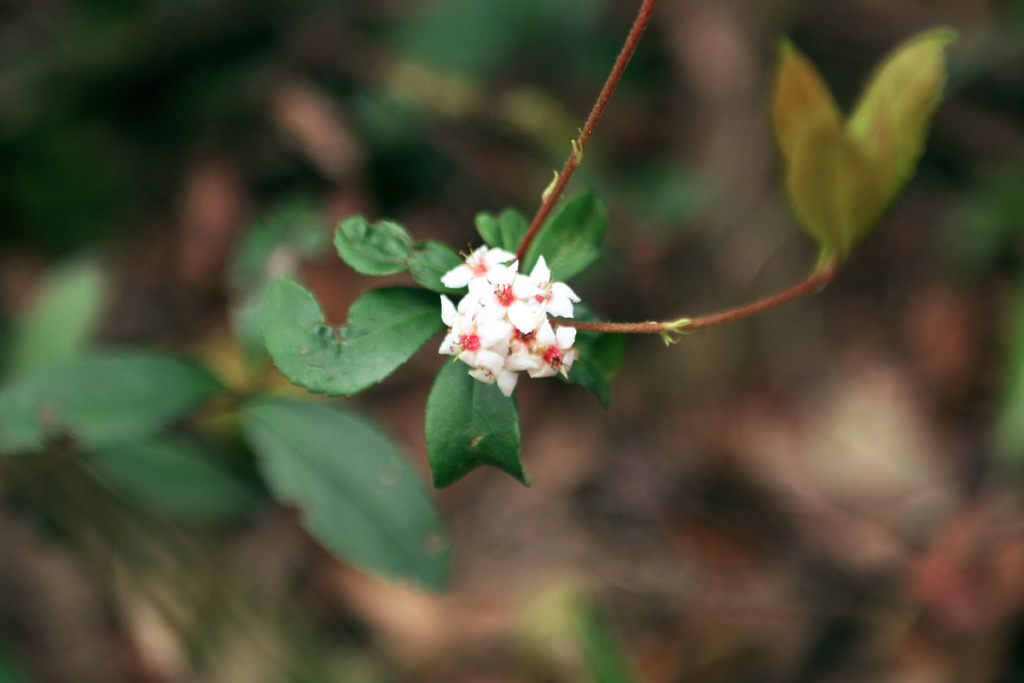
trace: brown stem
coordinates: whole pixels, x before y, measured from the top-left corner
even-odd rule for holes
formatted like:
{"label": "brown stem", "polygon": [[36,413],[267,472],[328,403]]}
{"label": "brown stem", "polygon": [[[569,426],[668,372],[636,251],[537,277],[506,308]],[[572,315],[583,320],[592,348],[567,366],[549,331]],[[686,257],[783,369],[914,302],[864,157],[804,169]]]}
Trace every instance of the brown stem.
{"label": "brown stem", "polygon": [[558,318],[550,320],[555,327],[573,327],[581,331],[589,331],[632,334],[659,333],[665,330],[664,323],[651,321],[631,323],[611,323],[587,321],[579,321]]}
{"label": "brown stem", "polygon": [[814,293],[833,280],[837,272],[837,268],[833,266],[816,273],[803,282],[787,290],[745,306],[715,314],[695,318],[686,326],[686,330],[696,330],[728,322],[752,315],[808,294]]}
{"label": "brown stem", "polygon": [[615,89],[629,60],[632,55],[649,20],[657,0],[643,0],[633,25],[601,91],[576,141],[575,147],[565,163],[554,184],[547,193],[537,213],[533,219],[516,252],[517,259],[522,262],[530,245],[546,219],[559,200],[572,175],[581,162],[583,152]]}
{"label": "brown stem", "polygon": [[577,330],[620,333],[652,333],[675,332],[682,333],[706,328],[746,317],[779,305],[816,291],[834,279],[838,269],[833,266],[817,272],[799,284],[789,289],[747,305],[710,315],[689,319],[684,318],[676,321],[661,322],[611,323],[579,321],[558,319],[553,321],[559,326],[575,327]]}

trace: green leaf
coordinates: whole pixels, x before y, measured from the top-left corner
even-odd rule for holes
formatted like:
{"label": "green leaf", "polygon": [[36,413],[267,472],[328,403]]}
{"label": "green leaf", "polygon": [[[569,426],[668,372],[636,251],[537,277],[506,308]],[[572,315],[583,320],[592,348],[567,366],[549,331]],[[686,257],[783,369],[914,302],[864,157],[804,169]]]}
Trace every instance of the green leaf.
{"label": "green leaf", "polygon": [[115,492],[133,501],[172,515],[207,520],[222,519],[251,511],[260,499],[258,493],[216,463],[216,455],[195,442],[180,438],[168,438],[97,449],[83,458],[87,469]]}
{"label": "green leaf", "polygon": [[437,376],[427,401],[426,412],[426,442],[434,486],[441,488],[450,485],[478,466],[489,465],[499,468],[529,486],[520,459],[520,439],[517,408],[514,399],[503,395],[496,385],[477,381],[468,374],[469,367],[458,361],[449,361],[443,366]]}
{"label": "green leaf", "polygon": [[477,214],[475,222],[478,232],[485,243],[492,247],[499,248],[515,253],[520,243],[528,230],[528,222],[525,217],[514,209],[507,208],[498,216],[483,212]]}
{"label": "green leaf", "polygon": [[407,269],[409,260],[412,255],[412,243],[406,231],[401,225],[389,220],[382,220],[375,223],[368,223],[362,216],[353,216],[343,220],[335,233],[334,243],[340,257],[350,266],[358,272],[368,275],[387,275],[397,273]]}
{"label": "green leaf", "polygon": [[249,227],[232,255],[227,271],[226,284],[230,299],[230,318],[233,330],[249,363],[262,362],[266,357],[262,333],[262,310],[265,298],[272,284],[279,277],[292,275],[298,271],[304,259],[322,253],[329,245],[325,225],[312,201],[302,198],[295,198],[283,202]]}
{"label": "green leaf", "polygon": [[427,588],[440,589],[448,583],[450,557],[442,523],[424,484],[390,439],[364,418],[337,406],[262,398],[249,401],[243,406],[243,425],[248,441],[260,457],[261,471],[277,499],[298,506],[303,525],[321,544],[337,556],[363,568],[389,577],[409,579]]}
{"label": "green leaf", "polygon": [[574,346],[577,350],[578,355],[571,368],[565,381],[576,384],[593,393],[597,396],[603,407],[609,408],[611,400],[611,382],[617,374],[623,361],[625,348],[625,335],[593,332],[578,332]]}
{"label": "green leaf", "polygon": [[193,410],[222,388],[212,376],[194,363],[158,353],[135,351],[117,351],[91,354],[35,374],[16,379],[0,387],[0,452],[23,452],[41,449],[48,437],[69,435],[83,447],[94,448],[140,440]]}
{"label": "green leaf", "polygon": [[873,161],[874,170],[881,176],[881,185],[886,188],[886,203],[891,203],[912,176],[918,161],[923,152],[930,122],[940,102],[947,76],[945,50],[956,38],[956,32],[948,27],[920,33],[892,51],[872,76],[851,116],[848,126],[850,132]]}
{"label": "green leaf", "polygon": [[455,293],[461,291],[445,287],[441,282],[441,278],[444,274],[463,263],[464,259],[446,245],[433,241],[429,241],[416,245],[409,263],[410,272],[417,283],[433,291],[443,293]]}
{"label": "green leaf", "polygon": [[16,374],[32,373],[55,363],[74,358],[83,351],[96,332],[109,295],[109,283],[99,260],[95,258],[81,258],[59,265],[51,271],[35,295],[30,307],[15,327],[8,367]]}
{"label": "green leaf", "polygon": [[275,365],[290,381],[312,392],[332,395],[356,393],[384,379],[408,359],[431,337],[443,328],[438,295],[419,289],[400,287],[377,289],[366,293],[351,306],[347,324],[337,331],[325,324],[320,307],[311,293],[293,281],[283,278],[273,285],[264,307],[263,332],[267,349]]}
{"label": "green leaf", "polygon": [[603,241],[608,219],[607,207],[592,192],[586,191],[574,196],[563,203],[542,227],[528,250],[524,272],[530,271],[540,255],[544,256],[554,278],[560,281],[567,281],[583,270],[598,258]]}

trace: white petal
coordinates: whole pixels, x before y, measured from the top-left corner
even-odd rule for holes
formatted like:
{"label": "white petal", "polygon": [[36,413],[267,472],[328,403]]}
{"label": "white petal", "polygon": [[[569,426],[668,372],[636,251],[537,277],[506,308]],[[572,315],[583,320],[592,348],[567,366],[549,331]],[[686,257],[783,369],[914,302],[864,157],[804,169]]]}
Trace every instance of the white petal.
{"label": "white petal", "polygon": [[452,289],[456,289],[464,287],[473,279],[473,272],[470,266],[463,264],[452,269],[442,276],[441,281],[445,286]]}
{"label": "white petal", "polygon": [[505,322],[506,312],[508,310],[495,299],[489,301],[479,309],[476,315],[477,320],[482,323],[487,322],[492,322],[496,321]]}
{"label": "white petal", "polygon": [[580,298],[575,293],[567,284],[560,282],[555,282],[551,284],[551,292],[553,297],[563,297],[575,302],[579,302]]}
{"label": "white petal", "polygon": [[486,280],[482,278],[475,278],[469,282],[469,295],[481,300],[493,295],[494,291],[494,286]]}
{"label": "white petal", "polygon": [[505,340],[510,340],[513,329],[511,325],[506,322],[497,320],[484,322],[477,325],[476,331],[482,346],[486,348],[494,346]]}
{"label": "white petal", "polygon": [[538,346],[546,347],[556,345],[556,336],[549,321],[545,319],[538,328],[536,335],[536,341]]}
{"label": "white petal", "polygon": [[486,369],[496,375],[501,372],[504,365],[504,357],[492,351],[483,349],[476,352],[474,366]]}
{"label": "white petal", "polygon": [[577,332],[576,328],[565,326],[560,326],[555,333],[556,337],[556,346],[561,350],[565,350],[571,347],[575,340]]}
{"label": "white petal", "polygon": [[495,382],[495,375],[485,368],[476,368],[469,371],[469,375],[482,382],[490,384]]}
{"label": "white petal", "polygon": [[513,261],[517,258],[514,254],[499,248],[492,248],[482,247],[476,251],[486,250],[483,255],[484,261],[488,266],[495,266]]}
{"label": "white petal", "polygon": [[525,354],[511,354],[505,361],[504,367],[508,370],[517,372],[535,370],[539,369],[542,364],[542,360],[538,356]]}
{"label": "white petal", "polygon": [[565,298],[554,296],[546,302],[546,312],[550,315],[565,318],[573,318],[573,309],[572,302]]}
{"label": "white petal", "polygon": [[514,262],[511,266],[495,265],[488,268],[486,275],[486,281],[494,285],[509,284],[516,278],[518,262]]}
{"label": "white petal", "polygon": [[539,287],[529,278],[521,277],[517,277],[512,284],[512,293],[515,298],[522,299],[532,299],[538,294],[544,291]]}
{"label": "white petal", "polygon": [[451,355],[455,353],[456,346],[458,342],[458,336],[454,333],[449,333],[445,337],[440,346],[439,351],[440,354]]}
{"label": "white petal", "polygon": [[531,370],[527,372],[531,378],[541,378],[553,376],[557,373],[552,366],[548,364],[542,364],[535,370]]}
{"label": "white petal", "polygon": [[514,372],[502,371],[497,378],[497,383],[499,388],[505,396],[511,396],[518,380],[518,374]]}
{"label": "white petal", "polygon": [[457,317],[457,314],[455,306],[447,296],[441,294],[441,314],[442,320],[449,328],[453,326]]}
{"label": "white petal", "polygon": [[518,329],[522,332],[528,334],[537,328],[537,320],[535,316],[528,306],[523,301],[516,301],[506,309],[509,321]]}
{"label": "white petal", "polygon": [[529,277],[539,284],[545,284],[550,282],[551,276],[550,270],[547,265],[542,254],[538,259],[538,260]]}

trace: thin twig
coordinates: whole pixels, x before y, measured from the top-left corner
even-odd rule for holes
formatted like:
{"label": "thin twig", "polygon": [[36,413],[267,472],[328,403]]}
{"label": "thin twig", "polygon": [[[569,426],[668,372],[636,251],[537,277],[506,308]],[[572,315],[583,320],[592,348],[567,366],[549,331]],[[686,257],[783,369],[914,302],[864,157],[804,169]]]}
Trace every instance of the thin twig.
{"label": "thin twig", "polygon": [[683,318],[673,321],[661,322],[615,323],[580,321],[559,319],[551,321],[558,326],[574,327],[578,330],[619,333],[684,333],[698,330],[743,318],[763,311],[819,290],[833,279],[839,270],[833,266],[817,272],[797,285],[787,290],[743,306],[710,315],[693,318]]}
{"label": "thin twig", "polygon": [[614,91],[630,58],[635,50],[641,36],[650,18],[657,0],[643,0],[633,25],[601,91],[578,137],[574,142],[573,149],[554,183],[546,193],[544,199],[521,242],[516,253],[517,259],[522,262],[530,245],[546,219],[559,200],[572,175],[581,162],[584,150]]}

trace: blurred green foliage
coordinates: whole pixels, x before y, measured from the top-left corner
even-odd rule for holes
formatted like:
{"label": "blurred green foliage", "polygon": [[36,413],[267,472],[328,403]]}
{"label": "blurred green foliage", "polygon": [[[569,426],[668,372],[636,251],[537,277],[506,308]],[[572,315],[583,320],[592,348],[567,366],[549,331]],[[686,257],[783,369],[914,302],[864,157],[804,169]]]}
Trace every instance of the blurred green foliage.
{"label": "blurred green foliage", "polygon": [[1024,223],[1024,162],[1014,162],[979,175],[960,195],[959,200],[942,222],[936,252],[951,268],[975,277],[1000,264],[1011,265],[1024,262],[1024,234],[1021,229]]}
{"label": "blurred green foliage", "polygon": [[[275,135],[267,110],[273,84],[289,61],[333,90],[345,102],[361,132],[375,145],[368,159],[368,177],[385,210],[434,193],[455,168],[417,134],[435,102],[410,101],[402,95],[400,73],[377,80],[341,75],[295,51],[288,41],[318,19],[333,30],[372,36],[378,47],[435,72],[441,80],[462,77],[471,92],[481,93],[499,72],[516,72],[532,81],[545,73],[544,62],[552,58],[599,86],[610,54],[617,50],[618,33],[598,33],[608,5],[605,1],[553,0],[493,4],[462,0],[431,3],[418,12],[386,16],[357,3],[333,3],[322,0],[197,1],[143,0],[132,2],[66,2],[42,30],[29,12],[15,13],[12,34],[24,38],[8,42],[0,52],[5,107],[0,116],[0,216],[6,227],[2,240],[36,245],[50,251],[65,251],[114,237],[157,210],[167,211],[187,156],[198,148],[222,152],[241,161],[247,181],[264,192],[277,193],[324,188],[324,179],[316,180]],[[506,107],[476,113],[498,118],[520,111],[509,122],[536,136],[551,135],[551,125],[538,125],[528,113],[553,107],[523,93]],[[557,140],[563,146],[575,124],[563,120]]]}
{"label": "blurred green foliage", "polygon": [[17,664],[2,653],[0,653],[0,683],[31,683],[31,678]]}
{"label": "blurred green foliage", "polygon": [[266,357],[262,329],[264,303],[272,285],[278,278],[295,274],[303,262],[324,253],[329,245],[323,219],[319,215],[313,202],[304,198],[291,198],[280,203],[246,230],[233,252],[225,274],[225,288],[229,295],[229,312],[234,333],[250,366],[256,368]]}
{"label": "blurred green foliage", "polygon": [[279,399],[261,398],[249,401],[242,410],[245,433],[260,457],[261,472],[279,500],[297,504],[303,525],[332,552],[358,565],[392,578],[411,580],[423,587],[436,590],[446,587],[449,579],[449,549],[442,523],[429,493],[396,445],[370,421],[340,407]]}
{"label": "blurred green foliage", "polygon": [[25,374],[44,369],[49,365],[72,359],[80,354],[92,344],[111,296],[108,274],[97,257],[80,257],[60,264],[47,273],[45,281],[37,288],[27,313],[14,331],[8,358],[8,371],[15,374]]}
{"label": "blurred green foliage", "polygon": [[170,436],[152,440],[94,449],[84,459],[85,465],[103,482],[135,504],[176,517],[209,521],[241,516],[254,513],[263,496],[224,468],[223,456],[196,440]]}
{"label": "blurred green foliage", "polygon": [[473,0],[448,0],[427,5],[425,11],[412,16],[389,31],[389,41],[396,52],[429,62],[439,67],[468,74],[480,79],[493,78],[499,69],[527,54],[541,48],[553,51],[560,63],[575,73],[586,72],[584,60],[592,49],[590,38],[607,6],[607,0],[523,0],[507,3],[490,3]]}
{"label": "blurred green foliage", "polygon": [[70,437],[85,447],[106,447],[144,439],[197,408],[222,388],[206,370],[188,361],[153,352],[135,351],[107,351],[48,366],[34,373],[16,378],[0,387],[0,453],[24,453],[42,450],[49,441]]}

